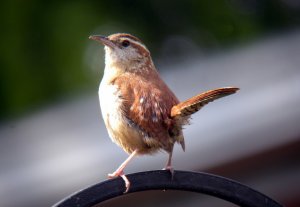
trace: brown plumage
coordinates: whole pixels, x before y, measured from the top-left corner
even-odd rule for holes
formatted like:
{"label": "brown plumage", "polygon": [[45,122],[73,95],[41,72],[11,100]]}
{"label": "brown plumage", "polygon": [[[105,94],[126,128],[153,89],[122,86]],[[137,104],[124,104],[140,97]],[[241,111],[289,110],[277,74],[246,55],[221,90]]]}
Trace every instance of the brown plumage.
{"label": "brown plumage", "polygon": [[119,145],[130,155],[115,172],[108,176],[113,177],[121,176],[124,180],[126,184],[126,191],[128,191],[130,183],[124,174],[123,170],[128,163],[134,156],[144,154],[150,154],[162,150],[166,151],[169,155],[166,168],[172,172],[171,160],[174,144],[177,142],[185,149],[184,139],[182,131],[182,126],[188,123],[190,116],[206,104],[216,99],[235,93],[239,89],[235,87],[221,88],[205,92],[191,98],[183,102],[179,102],[174,94],[160,77],[152,61],[150,53],[144,44],[137,38],[129,34],[124,34],[120,33],[111,35],[107,37],[101,36],[92,36],[89,38],[98,41],[105,45],[105,68],[104,75],[99,88],[99,95],[102,114],[105,124],[112,141]]}
{"label": "brown plumage", "polygon": [[[172,150],[172,146],[174,142],[170,142],[170,137],[168,130],[172,127],[174,120],[170,118],[171,108],[179,102],[175,96],[167,86],[161,81],[153,83],[148,81],[147,79],[157,78],[157,73],[152,74],[146,78],[142,77],[139,75],[130,75],[125,73],[116,79],[114,83],[119,89],[121,92],[123,101],[122,109],[123,113],[127,120],[129,126],[138,130],[142,135],[143,146],[140,148],[139,153],[142,154],[155,152],[159,149],[163,149],[169,152]],[[138,147],[124,142],[122,146],[125,151],[131,153]]]}

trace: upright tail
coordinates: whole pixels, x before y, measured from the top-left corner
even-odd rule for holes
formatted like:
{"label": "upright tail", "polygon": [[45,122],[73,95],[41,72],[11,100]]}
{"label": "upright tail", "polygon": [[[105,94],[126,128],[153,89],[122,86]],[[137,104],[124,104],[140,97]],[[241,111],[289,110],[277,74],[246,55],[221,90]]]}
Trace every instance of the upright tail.
{"label": "upright tail", "polygon": [[172,107],[171,112],[171,117],[175,119],[186,117],[190,115],[191,115],[199,110],[205,105],[219,98],[227,96],[233,94],[239,90],[239,88],[235,87],[223,87],[225,88],[220,88],[212,90],[210,90],[195,96]]}

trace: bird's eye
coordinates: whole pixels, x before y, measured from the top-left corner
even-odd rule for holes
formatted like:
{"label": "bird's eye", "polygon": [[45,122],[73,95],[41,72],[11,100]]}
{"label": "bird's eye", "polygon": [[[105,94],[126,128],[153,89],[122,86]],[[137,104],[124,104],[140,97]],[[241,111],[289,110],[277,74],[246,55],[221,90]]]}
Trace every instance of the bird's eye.
{"label": "bird's eye", "polygon": [[124,47],[128,47],[130,44],[131,43],[127,40],[124,40],[122,43],[123,48]]}

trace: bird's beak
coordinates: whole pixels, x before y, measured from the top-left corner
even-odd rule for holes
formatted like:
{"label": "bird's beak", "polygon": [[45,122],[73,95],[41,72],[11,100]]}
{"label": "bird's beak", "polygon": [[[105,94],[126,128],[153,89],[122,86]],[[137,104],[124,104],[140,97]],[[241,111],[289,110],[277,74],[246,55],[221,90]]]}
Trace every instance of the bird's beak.
{"label": "bird's beak", "polygon": [[110,40],[106,37],[101,35],[93,35],[89,36],[89,39],[94,40],[103,44],[106,46],[111,47],[109,48],[114,48],[115,46],[115,44]]}

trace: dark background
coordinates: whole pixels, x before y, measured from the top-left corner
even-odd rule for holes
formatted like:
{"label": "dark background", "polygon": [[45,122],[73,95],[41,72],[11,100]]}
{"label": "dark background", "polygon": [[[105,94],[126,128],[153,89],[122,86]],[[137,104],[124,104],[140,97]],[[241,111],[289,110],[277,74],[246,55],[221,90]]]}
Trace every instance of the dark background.
{"label": "dark background", "polygon": [[[5,1],[1,3],[1,36],[0,40],[1,50],[0,97],[1,95],[0,115],[1,119],[17,117],[36,108],[55,101],[67,96],[91,89],[97,85],[102,70],[92,71],[84,60],[86,48],[89,40],[87,38],[90,34],[101,33],[107,35],[116,32],[127,32],[132,33],[141,38],[148,46],[154,57],[161,55],[161,48],[164,41],[171,35],[185,36],[201,47],[205,53],[215,51],[221,48],[231,47],[249,42],[267,34],[293,28],[299,25],[300,18],[298,1],[272,0],[254,1],[256,0],[238,1],[234,0],[222,1],[138,1],[131,0],[123,1],[112,0],[92,1],[18,1]],[[168,52],[168,58],[175,56],[190,53],[179,45],[172,45]]]}
{"label": "dark background", "polygon": [[[110,142],[100,115],[97,93],[104,66],[103,46],[88,39],[91,34],[109,35],[116,32],[127,32],[139,37],[147,46],[161,75],[182,101],[202,91],[218,87],[233,85],[241,88],[238,94],[217,102],[198,113],[185,131],[187,152],[183,153],[176,148],[174,157],[175,169],[205,171],[235,179],[268,195],[289,207],[299,206],[300,164],[300,61],[300,3],[296,0],[223,0],[149,1],[127,0],[46,1],[31,0],[23,1],[13,0],[0,2],[0,144],[0,206],[8,207],[25,206],[50,206],[64,197],[80,189],[106,179],[106,174],[114,170],[126,157],[122,150]],[[201,196],[191,193],[153,191],[124,196],[103,206],[137,205],[143,202],[143,206],[233,206],[228,203],[206,196]],[[125,173],[162,168],[166,154],[137,158]]]}

